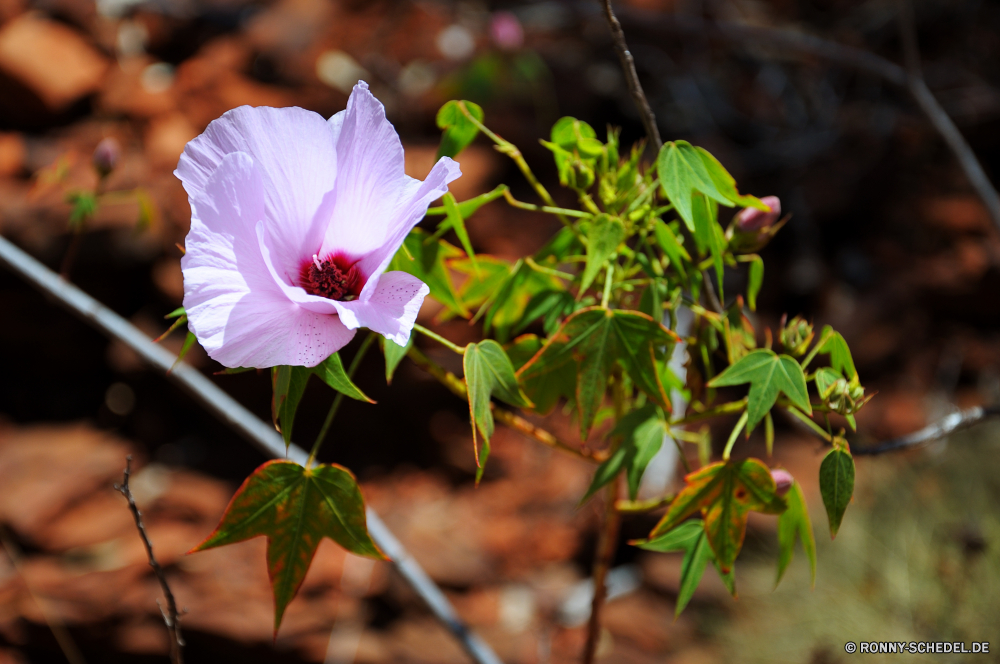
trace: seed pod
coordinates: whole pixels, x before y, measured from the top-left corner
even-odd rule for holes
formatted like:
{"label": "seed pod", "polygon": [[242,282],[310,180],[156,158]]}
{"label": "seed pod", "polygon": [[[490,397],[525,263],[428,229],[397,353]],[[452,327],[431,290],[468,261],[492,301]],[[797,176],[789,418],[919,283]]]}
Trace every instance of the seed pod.
{"label": "seed pod", "polygon": [[121,155],[121,148],[119,143],[114,137],[107,137],[100,141],[94,151],[92,158],[92,163],[95,169],[102,179],[111,173],[115,167]]}
{"label": "seed pod", "polygon": [[780,332],[780,341],[783,347],[793,356],[798,357],[804,355],[813,339],[814,333],[812,324],[799,316],[797,316],[783,325]]}

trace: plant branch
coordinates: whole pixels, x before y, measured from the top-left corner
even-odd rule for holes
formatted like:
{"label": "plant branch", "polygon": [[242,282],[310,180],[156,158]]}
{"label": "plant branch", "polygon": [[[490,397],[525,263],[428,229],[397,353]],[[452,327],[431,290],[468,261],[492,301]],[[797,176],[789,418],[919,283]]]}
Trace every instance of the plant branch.
{"label": "plant branch", "polygon": [[[269,458],[287,458],[303,465],[309,455],[295,443],[286,450],[284,440],[271,424],[260,419],[195,368],[181,362],[171,373],[177,357],[164,348],[153,343],[149,337],[126,320],[50,270],[0,235],[0,262],[25,279],[56,302],[105,334],[125,344],[141,358],[185,390],[221,421],[243,436]],[[461,621],[449,600],[371,507],[366,507],[367,528],[372,539],[388,558],[393,567],[443,624],[476,664],[502,664],[492,648]]]}
{"label": "plant branch", "polygon": [[466,347],[461,347],[442,336],[420,325],[415,323],[413,329],[436,341],[459,355],[464,355],[466,351]]}
{"label": "plant branch", "polygon": [[160,585],[166,601],[167,607],[166,612],[160,609],[170,637],[170,656],[172,664],[183,664],[183,649],[184,644],[179,623],[179,614],[174,596],[168,584],[164,570],[155,557],[152,543],[145,528],[141,515],[129,486],[131,471],[132,456],[128,455],[126,459],[127,463],[122,484],[116,484],[114,488],[125,497],[144,545],[149,563]]}
{"label": "plant branch", "polygon": [[705,35],[730,42],[753,45],[755,53],[760,53],[760,45],[765,44],[785,51],[814,57],[872,74],[907,90],[955,155],[967,178],[986,207],[995,225],[1000,229],[1000,197],[968,144],[957,127],[927,87],[922,77],[910,75],[905,68],[869,51],[840,44],[814,36],[786,29],[756,26],[724,21],[709,22],[677,16],[665,17],[642,11],[631,10],[622,15],[639,30]]}
{"label": "plant branch", "polygon": [[617,507],[619,491],[620,477],[616,476],[606,487],[604,521],[600,534],[594,563],[593,574],[594,592],[587,630],[587,638],[582,659],[583,664],[593,664],[601,631],[601,613],[607,594],[606,576],[614,557],[617,544],[621,517]]}
{"label": "plant branch", "polygon": [[[515,430],[547,446],[567,452],[591,462],[600,463],[606,459],[606,455],[592,450],[586,446],[578,447],[560,440],[550,432],[534,425],[524,418],[491,403],[490,405],[495,419]],[[464,400],[468,398],[466,385],[464,381],[434,362],[415,346],[411,346],[407,354],[416,365],[431,374],[454,394]]]}
{"label": "plant branch", "polygon": [[673,502],[675,496],[671,494],[644,500],[639,500],[635,501],[622,499],[615,502],[615,509],[619,512],[625,514],[637,514],[651,512],[666,506]]}
{"label": "plant branch", "polygon": [[663,144],[658,130],[655,117],[638,78],[633,58],[628,48],[622,27],[614,13],[610,0],[604,0],[603,5],[605,17],[608,23],[616,52],[620,61],[627,82],[627,86],[638,111],[648,138],[658,154]]}
{"label": "plant branch", "polygon": [[920,430],[899,438],[891,439],[869,447],[851,447],[852,454],[856,456],[867,456],[883,454],[887,452],[903,450],[919,446],[944,437],[957,430],[968,427],[990,417],[1000,416],[1000,407],[982,407],[978,406],[950,414]]}

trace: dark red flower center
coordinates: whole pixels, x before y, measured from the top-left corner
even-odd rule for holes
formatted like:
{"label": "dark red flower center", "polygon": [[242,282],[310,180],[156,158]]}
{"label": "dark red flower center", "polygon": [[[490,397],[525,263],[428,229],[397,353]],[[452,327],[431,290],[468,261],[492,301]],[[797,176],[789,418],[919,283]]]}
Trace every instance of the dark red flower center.
{"label": "dark red flower center", "polygon": [[355,264],[348,264],[347,260],[340,256],[333,256],[321,261],[316,255],[311,260],[302,265],[300,276],[300,286],[310,294],[341,301],[354,299],[360,292],[362,286],[360,273]]}

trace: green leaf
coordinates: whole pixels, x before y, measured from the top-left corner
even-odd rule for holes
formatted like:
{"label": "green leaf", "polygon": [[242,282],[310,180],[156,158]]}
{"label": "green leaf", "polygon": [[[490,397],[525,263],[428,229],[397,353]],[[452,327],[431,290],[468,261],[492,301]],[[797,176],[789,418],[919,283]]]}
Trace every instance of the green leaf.
{"label": "green leaf", "polygon": [[658,552],[684,551],[678,595],[676,603],[675,616],[679,616],[689,602],[698,586],[709,561],[716,559],[707,538],[703,520],[694,518],[653,539],[635,543],[641,548]]}
{"label": "green leaf", "polygon": [[329,386],[335,390],[353,399],[370,403],[375,403],[375,401],[366,396],[352,381],[346,372],[338,353],[334,353],[325,360],[316,366],[310,369],[311,373],[315,374]]}
{"label": "green leaf", "polygon": [[557,278],[533,268],[527,262],[519,261],[511,270],[506,279],[498,289],[486,312],[484,319],[484,331],[488,332],[493,331],[495,337],[502,342],[506,342],[510,337],[514,328],[520,323],[528,303],[538,293],[549,290],[563,290],[564,286]]}
{"label": "green leaf", "polygon": [[412,346],[415,336],[411,333],[406,345],[400,346],[391,340],[383,338],[383,350],[385,358],[385,372],[387,384],[391,384],[392,378],[397,367]]}
{"label": "green leaf", "polygon": [[821,464],[819,476],[821,494],[828,517],[830,529],[831,538],[835,538],[840,526],[845,511],[852,498],[855,478],[855,465],[852,456],[845,445],[835,446],[824,458]]}
{"label": "green leaf", "polygon": [[822,367],[817,370],[815,376],[815,383],[819,394],[821,398],[825,398],[828,391],[836,381],[843,378],[843,375],[838,371],[829,367]]}
{"label": "green leaf", "polygon": [[472,263],[474,269],[478,272],[478,265],[474,251],[465,225],[463,216],[460,211],[455,198],[450,192],[446,192],[443,198],[443,202],[447,216],[446,223],[448,227],[454,230],[467,255]]}
{"label": "green leaf", "polygon": [[519,325],[514,329],[513,333],[517,334],[539,318],[544,317],[543,329],[548,335],[556,331],[561,323],[561,319],[575,311],[579,307],[570,291],[564,290],[551,290],[541,292],[532,297],[525,309]]}
{"label": "green leaf", "polygon": [[304,367],[283,365],[272,368],[272,416],[275,425],[281,433],[287,447],[291,442],[295,415],[311,375],[315,374],[333,389],[351,398],[370,403],[375,403],[360,390],[348,377],[338,353],[335,353],[315,367]]}
{"label": "green leaf", "polygon": [[768,349],[758,349],[749,353],[711,380],[707,386],[712,388],[750,383],[748,406],[748,433],[770,410],[776,401],[779,393],[784,393],[794,404],[807,413],[812,414],[804,374],[800,365],[789,355],[779,355]]}
{"label": "green leaf", "polygon": [[716,275],[720,300],[724,302],[723,288],[725,240],[721,226],[717,223],[718,209],[717,203],[697,192],[692,197],[692,210],[694,221],[694,233],[698,244],[708,249],[713,261],[713,265]]}
{"label": "green leaf", "polygon": [[[494,396],[513,406],[531,408],[533,404],[518,384],[513,365],[500,344],[493,340],[486,340],[475,344],[468,344],[463,357],[463,365],[468,392],[468,398],[473,429],[474,451],[478,468],[477,475],[477,483],[481,477],[489,449],[489,440],[494,432],[494,422],[489,400]],[[480,457],[476,434],[477,428],[482,435],[484,444],[484,456]]]}
{"label": "green leaf", "polygon": [[740,196],[735,187],[735,182],[725,169],[708,152],[685,141],[676,141],[665,144],[660,151],[657,160],[657,172],[664,192],[690,230],[695,231],[692,203],[693,192],[699,192],[721,204],[730,207],[737,205],[749,205],[763,209],[768,209],[753,196]]}
{"label": "green leaf", "polygon": [[478,134],[479,130],[475,123],[467,117],[463,110],[480,122],[484,120],[484,113],[480,106],[472,102],[451,100],[444,104],[438,112],[436,117],[437,127],[444,131],[437,155],[437,160],[444,156],[454,158],[472,142]]}
{"label": "green leaf", "polygon": [[583,158],[592,159],[602,155],[605,145],[596,139],[596,131],[587,123],[568,116],[559,119],[553,126],[551,132],[551,141],[567,152],[576,152]]}
{"label": "green leaf", "polygon": [[586,291],[590,287],[604,263],[617,251],[619,245],[625,238],[625,229],[620,219],[606,214],[599,214],[591,221],[588,236],[588,247],[585,268],[581,277],[580,292]]}
{"label": "green leaf", "polygon": [[274,630],[276,635],[286,607],[297,593],[322,539],[326,536],[354,554],[379,559],[385,558],[368,534],[363,499],[355,478],[348,470],[336,465],[320,465],[307,469],[290,461],[272,460],[259,467],[244,482],[233,497],[215,531],[190,553],[239,542],[261,536],[267,537],[267,563],[275,604]]}
{"label": "green leaf", "polygon": [[828,325],[823,328],[820,338],[822,339],[830,335],[818,352],[822,354],[826,353],[830,354],[831,367],[840,372],[849,380],[853,379],[858,375],[855,366],[848,344],[841,334]]}
{"label": "green leaf", "polygon": [[625,369],[632,381],[658,405],[669,412],[671,403],[657,371],[656,360],[666,356],[678,337],[649,316],[636,311],[610,310],[599,307],[581,309],[568,318],[558,332],[549,339],[542,350],[518,371],[518,375],[531,399],[547,403],[540,391],[551,386],[543,380],[547,375],[556,372],[561,382],[567,367],[574,367],[576,375],[575,393],[582,438],[586,439],[604,399],[613,366],[616,361]]}
{"label": "green leaf", "polygon": [[442,240],[427,242],[428,236],[426,232],[420,229],[413,229],[405,239],[403,247],[395,254],[387,270],[401,270],[416,277],[428,285],[431,296],[449,309],[464,317],[471,315],[458,298],[445,264],[446,260],[462,256],[462,251]]}
{"label": "green leaf", "polygon": [[458,299],[466,308],[473,309],[478,307],[496,294],[511,273],[511,264],[491,256],[480,254],[477,258],[478,270],[471,259],[466,257],[453,259],[447,262],[447,268],[468,276],[458,289]]}
{"label": "green leaf", "polygon": [[797,537],[801,540],[803,548],[809,560],[812,584],[815,585],[816,567],[816,547],[814,534],[806,503],[800,485],[794,481],[786,497],[788,509],[780,515],[778,522],[778,537],[780,549],[777,574],[775,586],[780,582],[793,556],[795,541]]}
{"label": "green leaf", "polygon": [[548,259],[553,259],[556,263],[561,262],[566,258],[582,251],[582,246],[571,228],[562,227],[542,248],[538,250],[534,256],[534,260],[540,263]]}
{"label": "green leaf", "polygon": [[757,255],[753,255],[748,268],[748,279],[747,294],[748,304],[751,311],[756,311],[757,297],[762,287],[764,274],[764,264],[762,258]]}
{"label": "green leaf", "polygon": [[[534,411],[544,415],[550,413],[561,397],[571,401],[575,400],[576,372],[575,365],[568,360],[559,367],[550,366],[548,371],[535,374],[528,377],[520,376],[524,389],[534,403]],[[517,338],[507,349],[508,355],[518,371],[541,351],[544,345],[543,341],[534,334],[526,334]]]}
{"label": "green leaf", "polygon": [[272,418],[275,425],[281,433],[287,449],[291,442],[295,415],[312,371],[308,368],[295,366],[283,365],[272,368]]}
{"label": "green leaf", "polygon": [[189,330],[186,335],[185,339],[179,352],[177,358],[171,367],[170,371],[172,371],[177,365],[181,363],[186,355],[195,344],[197,342],[196,335]]}
{"label": "green leaf", "polygon": [[98,201],[93,192],[78,190],[69,193],[66,197],[66,201],[72,206],[69,219],[69,225],[71,229],[80,229],[84,223],[95,215],[98,207]]}
{"label": "green leaf", "polygon": [[683,246],[680,239],[674,234],[669,225],[661,220],[657,220],[654,227],[654,233],[657,243],[661,249],[668,257],[672,266],[681,274],[682,278],[686,279],[687,277],[683,264],[685,260],[690,262],[691,258],[687,251]]}
{"label": "green leaf", "polygon": [[786,507],[785,501],[776,494],[776,486],[767,466],[757,459],[750,458],[737,461],[717,462],[685,476],[686,487],[675,497],[664,516],[651,533],[651,539],[670,530],[695,513],[700,511],[705,521],[705,530],[723,576],[730,572],[743,542],[749,511],[779,515]]}
{"label": "green leaf", "polygon": [[625,469],[630,499],[636,498],[643,473],[654,455],[658,452],[669,429],[660,409],[653,404],[647,403],[644,407],[629,413],[619,421],[610,435],[623,437],[615,453],[598,467],[592,482],[581,503],[586,500]]}

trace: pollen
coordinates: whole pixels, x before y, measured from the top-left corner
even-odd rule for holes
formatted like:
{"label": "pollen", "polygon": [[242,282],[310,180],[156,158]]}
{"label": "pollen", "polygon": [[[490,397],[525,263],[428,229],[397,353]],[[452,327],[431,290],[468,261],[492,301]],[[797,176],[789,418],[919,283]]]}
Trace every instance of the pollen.
{"label": "pollen", "polygon": [[361,279],[356,265],[349,265],[341,257],[336,256],[321,260],[316,254],[301,267],[300,284],[302,288],[311,294],[339,301],[352,300],[357,296]]}

